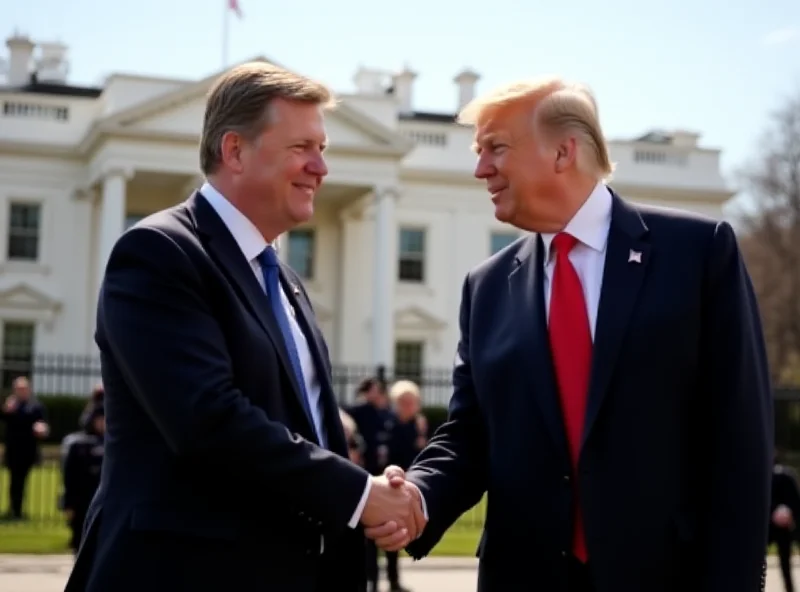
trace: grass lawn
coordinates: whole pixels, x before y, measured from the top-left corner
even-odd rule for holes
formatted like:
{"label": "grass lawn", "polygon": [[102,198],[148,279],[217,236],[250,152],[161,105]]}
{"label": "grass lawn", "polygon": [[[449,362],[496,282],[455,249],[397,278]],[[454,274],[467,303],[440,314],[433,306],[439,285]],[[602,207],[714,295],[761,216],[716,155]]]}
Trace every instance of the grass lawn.
{"label": "grass lawn", "polygon": [[[33,524],[16,524],[12,525],[0,525],[0,553],[33,554],[48,554],[69,553],[68,543],[69,539],[69,530],[64,526],[40,526]],[[476,550],[481,531],[477,527],[469,528],[453,527],[445,536],[432,552],[432,556],[473,556]]]}
{"label": "grass lawn", "polygon": [[[68,543],[70,534],[63,517],[57,506],[58,496],[61,490],[61,477],[57,463],[46,461],[43,466],[35,469],[29,478],[24,512],[30,519],[29,521],[8,523],[0,522],[0,553],[40,554],[69,553]],[[466,514],[452,527],[431,554],[441,556],[470,556],[474,555],[481,532],[484,513],[483,502]],[[8,474],[4,469],[0,469],[0,515],[5,515],[9,509],[8,490]]]}

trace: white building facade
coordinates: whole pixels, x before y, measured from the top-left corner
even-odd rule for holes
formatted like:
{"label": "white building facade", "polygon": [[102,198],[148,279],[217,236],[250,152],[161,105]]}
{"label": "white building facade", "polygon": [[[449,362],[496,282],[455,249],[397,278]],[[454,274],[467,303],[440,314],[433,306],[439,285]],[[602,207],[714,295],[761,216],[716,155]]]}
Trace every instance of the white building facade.
{"label": "white building facade", "polygon": [[[0,87],[0,353],[4,362],[22,362],[36,353],[93,355],[97,290],[110,249],[125,228],[142,217],[185,200],[200,183],[198,147],[206,93],[218,74],[196,81],[113,74],[98,88],[75,87],[67,82],[66,47],[15,37],[7,40],[6,79]],[[473,96],[479,76],[467,70],[454,79],[452,113],[420,113],[413,109],[414,72],[388,73],[363,69],[355,75],[355,93],[340,94],[341,106],[327,117],[329,175],[318,196],[313,221],[282,238],[280,253],[304,279],[335,364],[381,364],[406,367],[411,375],[417,367],[450,367],[458,337],[457,317],[462,281],[468,270],[520,235],[514,228],[496,222],[484,185],[473,179],[472,131],[454,123],[454,113]],[[613,188],[632,201],[673,206],[721,217],[723,204],[732,196],[719,173],[720,151],[699,147],[697,133],[651,132],[638,139],[610,142],[611,156],[617,164]]]}

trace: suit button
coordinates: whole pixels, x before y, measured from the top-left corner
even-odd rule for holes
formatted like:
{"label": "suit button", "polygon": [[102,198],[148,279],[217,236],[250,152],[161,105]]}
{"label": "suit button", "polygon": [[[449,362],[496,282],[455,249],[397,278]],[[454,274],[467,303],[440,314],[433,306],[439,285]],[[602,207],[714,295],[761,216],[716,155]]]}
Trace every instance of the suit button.
{"label": "suit button", "polygon": [[563,478],[565,482],[569,482],[570,480],[570,476],[568,475],[564,475]]}
{"label": "suit button", "polygon": [[563,550],[562,551],[561,553],[562,557],[566,557],[567,556],[567,552]]}

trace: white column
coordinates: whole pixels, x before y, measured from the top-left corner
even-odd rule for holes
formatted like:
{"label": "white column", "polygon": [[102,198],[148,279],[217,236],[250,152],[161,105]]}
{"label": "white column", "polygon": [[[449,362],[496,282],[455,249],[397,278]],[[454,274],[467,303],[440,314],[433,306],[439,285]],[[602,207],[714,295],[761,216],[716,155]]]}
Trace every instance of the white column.
{"label": "white column", "polygon": [[102,183],[102,189],[99,202],[97,253],[97,264],[96,285],[98,289],[102,281],[109,256],[117,240],[124,230],[126,213],[126,193],[127,183],[132,175],[132,171],[127,169],[115,169],[108,170],[104,176]]}
{"label": "white column", "polygon": [[374,240],[372,325],[372,364],[393,366],[394,334],[394,304],[395,278],[397,265],[396,258],[396,244],[398,239],[395,207],[398,191],[392,187],[375,189],[374,220],[375,235]]}

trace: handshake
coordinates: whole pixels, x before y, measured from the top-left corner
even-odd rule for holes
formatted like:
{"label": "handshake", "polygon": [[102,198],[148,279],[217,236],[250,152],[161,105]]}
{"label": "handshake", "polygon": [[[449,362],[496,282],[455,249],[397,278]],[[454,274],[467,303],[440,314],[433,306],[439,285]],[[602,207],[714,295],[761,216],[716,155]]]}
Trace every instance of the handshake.
{"label": "handshake", "polygon": [[365,535],[374,541],[377,546],[387,551],[398,551],[420,536],[427,522],[423,508],[424,504],[420,493],[416,486],[406,481],[404,471],[396,466],[388,466],[381,477],[371,477],[372,481],[368,498],[361,517],[361,522],[365,528]]}

